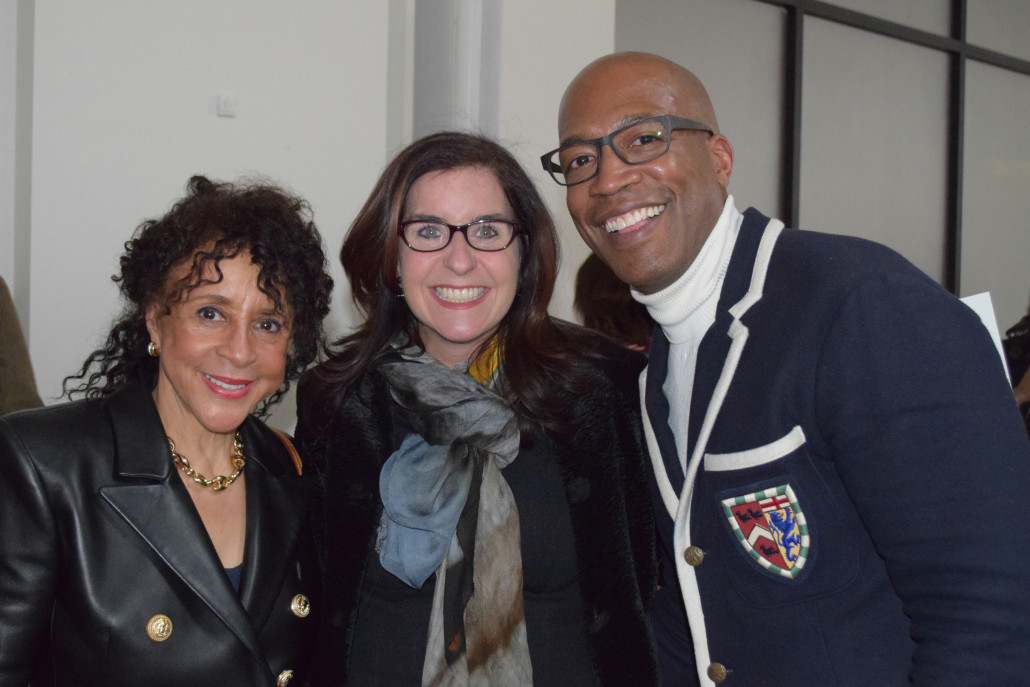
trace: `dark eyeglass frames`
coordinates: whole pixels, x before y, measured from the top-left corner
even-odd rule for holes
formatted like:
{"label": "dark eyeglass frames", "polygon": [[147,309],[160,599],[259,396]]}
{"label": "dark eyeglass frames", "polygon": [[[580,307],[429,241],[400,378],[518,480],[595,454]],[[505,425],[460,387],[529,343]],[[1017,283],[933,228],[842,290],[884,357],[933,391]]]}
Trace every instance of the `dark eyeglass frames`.
{"label": "dark eyeglass frames", "polygon": [[414,220],[401,223],[398,228],[398,232],[410,249],[420,252],[436,252],[448,246],[455,233],[463,234],[467,242],[473,249],[488,252],[500,251],[508,247],[518,232],[518,225],[507,220],[485,219],[458,226],[437,220]]}
{"label": "dark eyeglass frames", "polygon": [[540,157],[542,166],[559,185],[570,186],[590,180],[598,174],[601,150],[606,144],[625,164],[634,165],[649,162],[665,154],[669,149],[671,131],[679,129],[704,131],[710,134],[715,133],[709,126],[697,121],[671,115],[663,115],[637,121],[600,138],[570,142]]}

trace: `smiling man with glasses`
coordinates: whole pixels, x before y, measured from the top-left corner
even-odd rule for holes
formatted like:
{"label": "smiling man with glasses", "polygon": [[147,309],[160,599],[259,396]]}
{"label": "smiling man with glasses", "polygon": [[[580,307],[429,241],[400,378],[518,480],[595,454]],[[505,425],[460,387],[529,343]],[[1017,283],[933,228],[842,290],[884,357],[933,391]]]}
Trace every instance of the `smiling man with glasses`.
{"label": "smiling man with glasses", "polygon": [[970,310],[889,248],[857,239],[788,229],[752,208],[740,214],[728,189],[734,155],[702,84],[691,72],[654,54],[621,53],[588,64],[568,88],[559,109],[559,147],[541,157],[543,168],[566,189],[568,208],[582,238],[632,290],[659,325],[641,382],[644,431],[651,457],[662,579],[651,614],[665,685],[818,687],[1024,685],[1030,672],[1030,605],[1020,601],[1030,583],[1030,534],[1020,525],[1030,479],[1030,451],[995,351],[984,328]]}

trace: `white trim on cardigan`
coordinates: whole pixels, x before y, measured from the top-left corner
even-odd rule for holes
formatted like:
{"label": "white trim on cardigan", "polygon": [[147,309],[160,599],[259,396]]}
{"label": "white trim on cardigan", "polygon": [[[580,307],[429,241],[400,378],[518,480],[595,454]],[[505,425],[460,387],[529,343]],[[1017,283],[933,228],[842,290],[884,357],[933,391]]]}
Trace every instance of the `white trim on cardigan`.
{"label": "white trim on cardigan", "polygon": [[[769,263],[777,240],[784,227],[781,221],[773,219],[767,223],[755,257],[749,289],[742,299],[730,308],[729,312],[734,318],[729,327],[728,333],[732,340],[724,365],[705,415],[697,441],[687,466],[683,489],[675,507],[673,543],[674,552],[684,552],[690,545],[691,500],[697,473],[703,459],[711,432],[731,383],[749,334],[748,329],[740,320],[749,308],[761,299]],[[694,646],[697,669],[701,687],[716,687],[707,672],[711,662],[700,592],[695,571],[681,556],[675,555],[675,564]],[[667,494],[672,488],[648,418],[644,409],[645,434],[657,482],[667,509],[671,510]],[[643,398],[647,369],[640,377],[641,405],[645,405]]]}

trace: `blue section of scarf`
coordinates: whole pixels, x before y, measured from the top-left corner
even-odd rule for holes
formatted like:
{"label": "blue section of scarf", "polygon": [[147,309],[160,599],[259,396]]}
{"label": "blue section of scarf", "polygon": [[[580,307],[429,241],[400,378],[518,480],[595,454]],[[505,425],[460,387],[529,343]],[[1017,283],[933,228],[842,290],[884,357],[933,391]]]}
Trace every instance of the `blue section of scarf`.
{"label": "blue section of scarf", "polygon": [[375,368],[389,383],[392,395],[416,433],[408,436],[386,462],[380,474],[380,489],[384,508],[378,543],[381,562],[384,568],[413,588],[420,588],[441,565],[448,552],[473,483],[476,461],[491,459],[500,470],[514,460],[519,450],[519,429],[514,412],[504,399],[462,371],[446,368],[424,353],[414,357],[394,355],[382,358]]}

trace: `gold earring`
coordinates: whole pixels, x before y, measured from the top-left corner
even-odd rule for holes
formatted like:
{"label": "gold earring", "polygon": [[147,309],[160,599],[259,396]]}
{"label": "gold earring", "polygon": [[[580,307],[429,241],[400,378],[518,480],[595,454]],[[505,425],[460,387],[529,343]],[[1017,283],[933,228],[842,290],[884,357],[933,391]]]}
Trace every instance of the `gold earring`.
{"label": "gold earring", "polygon": [[148,344],[147,351],[150,356],[155,358],[159,357],[161,352],[159,348],[157,347],[153,341]]}

